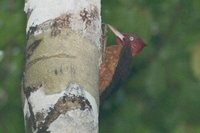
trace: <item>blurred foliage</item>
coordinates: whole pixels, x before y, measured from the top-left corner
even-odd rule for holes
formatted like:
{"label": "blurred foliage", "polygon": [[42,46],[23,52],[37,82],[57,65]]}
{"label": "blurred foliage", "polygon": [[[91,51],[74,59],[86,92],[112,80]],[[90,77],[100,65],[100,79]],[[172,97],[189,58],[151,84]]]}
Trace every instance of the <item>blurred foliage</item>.
{"label": "blurred foliage", "polygon": [[[124,132],[145,133],[196,133],[200,132],[200,57],[200,0],[170,0],[166,1],[154,0],[102,0],[102,21],[113,25],[123,32],[134,33],[143,38],[148,45],[141,54],[133,59],[133,68],[129,78],[120,89],[103,107],[100,114],[100,133],[120,133]],[[24,0],[1,0],[0,3],[0,133],[24,133],[24,128],[23,117],[20,94],[20,87],[24,66],[25,32],[26,17],[23,12]],[[108,43],[115,44],[114,36],[110,34]]]}
{"label": "blurred foliage", "polygon": [[[110,132],[117,133],[127,132],[140,133],[196,133],[200,132],[200,64],[200,26],[197,25],[200,21],[200,1],[196,0],[186,1],[188,0],[171,0],[165,1],[153,0],[149,1],[145,0],[104,0],[102,3],[102,15],[104,23],[109,23],[117,27],[120,31],[134,33],[142,37],[148,45],[141,54],[133,59],[133,68],[129,79],[121,88],[119,92],[109,100],[101,111],[100,124],[100,133],[106,133]],[[113,38],[108,42],[113,43]]]}
{"label": "blurred foliage", "polygon": [[19,1],[11,0],[1,0],[0,3],[0,54],[0,110],[0,133],[24,133],[23,115],[20,94],[20,87],[24,64],[24,60],[25,34],[25,16],[23,12],[23,8],[24,0],[17,0]]}
{"label": "blurred foliage", "polygon": [[198,44],[197,44],[196,48],[195,46],[193,50],[192,61],[193,72],[196,77],[200,80],[200,43]]}

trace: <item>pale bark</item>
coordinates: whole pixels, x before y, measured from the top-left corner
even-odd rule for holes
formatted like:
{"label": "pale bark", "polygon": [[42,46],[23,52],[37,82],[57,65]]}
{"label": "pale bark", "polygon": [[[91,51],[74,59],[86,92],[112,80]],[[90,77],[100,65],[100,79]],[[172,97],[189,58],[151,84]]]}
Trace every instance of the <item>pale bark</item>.
{"label": "pale bark", "polygon": [[101,43],[100,45],[101,29],[100,0],[27,0],[25,6],[25,11],[28,15],[27,32],[28,40],[26,50],[26,63],[23,81],[23,90],[24,112],[26,132],[45,133],[43,132],[58,133],[94,133],[98,132],[98,118],[99,96],[98,87],[99,83],[99,65],[101,62]]}

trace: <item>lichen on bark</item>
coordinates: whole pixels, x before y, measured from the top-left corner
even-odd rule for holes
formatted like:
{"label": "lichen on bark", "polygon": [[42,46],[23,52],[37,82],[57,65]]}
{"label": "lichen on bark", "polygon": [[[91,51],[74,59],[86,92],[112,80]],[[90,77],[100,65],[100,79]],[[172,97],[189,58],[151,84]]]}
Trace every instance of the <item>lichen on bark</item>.
{"label": "lichen on bark", "polygon": [[26,123],[27,132],[50,132],[54,133],[65,132],[75,132],[79,131],[86,132],[98,132],[98,117],[99,95],[98,89],[99,81],[99,67],[101,56],[100,42],[101,32],[100,1],[96,0],[89,1],[85,0],[79,0],[75,2],[74,0],[39,0],[27,0],[26,3],[25,10],[28,14],[27,34],[28,40],[26,50],[26,61],[23,82],[24,115]]}

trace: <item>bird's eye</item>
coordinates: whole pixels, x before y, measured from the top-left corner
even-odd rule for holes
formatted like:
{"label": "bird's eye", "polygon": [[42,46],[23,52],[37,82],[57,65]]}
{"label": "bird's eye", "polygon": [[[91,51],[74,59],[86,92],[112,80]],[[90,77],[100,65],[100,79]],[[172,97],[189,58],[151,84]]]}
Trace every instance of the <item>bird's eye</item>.
{"label": "bird's eye", "polygon": [[129,36],[129,40],[132,41],[134,40],[134,37],[131,36],[130,38]]}

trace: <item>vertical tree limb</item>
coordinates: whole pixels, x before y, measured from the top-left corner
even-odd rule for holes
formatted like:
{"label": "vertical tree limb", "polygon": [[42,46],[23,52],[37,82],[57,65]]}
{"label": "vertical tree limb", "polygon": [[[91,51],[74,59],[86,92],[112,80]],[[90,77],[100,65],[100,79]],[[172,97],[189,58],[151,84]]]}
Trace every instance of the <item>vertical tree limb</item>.
{"label": "vertical tree limb", "polygon": [[28,15],[27,32],[28,40],[26,50],[26,63],[24,75],[23,86],[24,112],[26,132],[31,132],[42,133],[46,132],[53,133],[71,133],[75,132],[88,133],[93,133],[98,132],[98,117],[99,95],[98,90],[99,70],[99,66],[101,59],[101,46],[100,42],[101,32],[100,0],[27,0],[25,4],[25,11]]}

